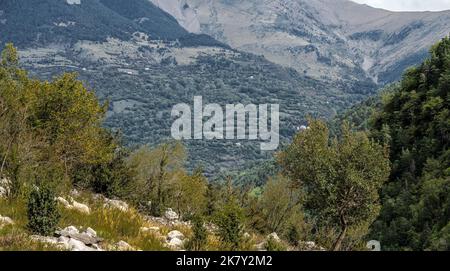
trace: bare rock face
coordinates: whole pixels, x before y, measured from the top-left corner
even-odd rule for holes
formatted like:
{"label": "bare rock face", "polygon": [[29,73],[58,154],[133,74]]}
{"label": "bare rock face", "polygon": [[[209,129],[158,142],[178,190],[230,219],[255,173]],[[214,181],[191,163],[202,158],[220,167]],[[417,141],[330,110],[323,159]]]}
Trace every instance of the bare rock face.
{"label": "bare rock face", "polygon": [[[440,12],[393,12],[374,8],[347,0],[261,0],[231,1],[187,0],[188,6],[195,11],[200,22],[202,33],[207,34],[240,50],[265,56],[268,60],[284,66],[293,68],[300,72],[316,78],[323,76],[334,80],[348,75],[357,80],[365,80],[356,76],[358,70],[376,82],[384,83],[398,80],[406,67],[421,62],[426,55],[429,47],[448,34],[450,27],[450,11]],[[171,10],[167,9],[174,17],[178,19],[177,15]]]}
{"label": "bare rock face", "polygon": [[191,8],[186,0],[149,0],[158,7],[175,17],[181,26],[191,33],[200,33],[200,23],[197,17],[197,14],[195,10]]}

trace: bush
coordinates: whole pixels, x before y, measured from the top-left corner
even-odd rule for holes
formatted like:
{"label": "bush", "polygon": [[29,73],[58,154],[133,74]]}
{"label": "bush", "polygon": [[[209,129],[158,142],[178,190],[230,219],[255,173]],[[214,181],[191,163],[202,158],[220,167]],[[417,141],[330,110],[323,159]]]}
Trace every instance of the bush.
{"label": "bush", "polygon": [[270,237],[267,241],[265,245],[265,249],[268,251],[285,251],[287,250],[285,245],[282,243],[276,240],[272,237]]}
{"label": "bush", "polygon": [[187,245],[187,249],[191,251],[201,251],[205,249],[207,242],[207,231],[205,227],[204,226],[204,221],[202,217],[200,216],[195,216],[192,221],[193,222],[193,226],[192,228],[193,232],[193,236],[192,237],[189,241]]}
{"label": "bush", "polygon": [[299,245],[300,235],[300,234],[297,227],[295,225],[291,225],[288,230],[287,234],[287,238],[288,240],[290,245],[295,246],[295,247]]}
{"label": "bush", "polygon": [[53,191],[47,187],[41,187],[35,189],[30,193],[28,201],[28,227],[33,233],[41,235],[52,235],[56,229],[58,223],[60,218],[59,212],[57,208],[57,203],[55,199],[55,195]]}
{"label": "bush", "polygon": [[242,240],[243,234],[242,230],[243,226],[242,219],[243,221],[242,209],[233,201],[229,201],[223,208],[216,216],[216,223],[219,228],[219,236],[224,245],[224,249],[228,249],[234,251],[239,250]]}

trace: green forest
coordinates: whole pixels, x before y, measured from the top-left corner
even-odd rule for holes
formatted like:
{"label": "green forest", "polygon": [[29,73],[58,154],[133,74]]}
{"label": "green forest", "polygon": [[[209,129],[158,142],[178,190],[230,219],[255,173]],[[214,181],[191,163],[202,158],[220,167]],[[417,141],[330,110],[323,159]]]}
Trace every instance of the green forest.
{"label": "green forest", "polygon": [[[378,95],[340,115],[331,122],[321,119],[309,118],[307,129],[299,132],[265,164],[223,177],[223,181],[208,180],[200,163],[193,171],[187,167],[189,157],[183,142],[168,141],[156,146],[145,145],[129,148],[119,134],[105,128],[104,121],[109,103],[101,103],[93,90],[88,89],[73,73],[62,74],[50,81],[35,79],[20,67],[18,53],[12,44],[7,45],[1,56],[0,73],[0,179],[9,180],[4,199],[0,199],[0,214],[10,216],[16,223],[0,228],[0,250],[51,249],[28,239],[30,235],[47,236],[70,223],[95,226],[103,236],[114,241],[124,240],[142,250],[166,250],[154,235],[138,233],[145,216],[161,217],[169,207],[192,226],[181,229],[188,237],[183,247],[188,250],[254,250],[259,243],[268,251],[304,250],[310,240],[322,250],[366,250],[367,240],[380,240],[383,250],[450,250],[450,153],[449,149],[450,127],[450,38],[445,38],[430,49],[430,57],[420,65],[407,70],[399,83],[389,86]],[[68,194],[74,189],[82,193],[81,199],[94,203],[91,194],[128,202],[133,209],[125,214],[104,211],[100,208],[86,216],[62,209],[55,197]],[[261,243],[262,237],[268,235],[272,237]]]}

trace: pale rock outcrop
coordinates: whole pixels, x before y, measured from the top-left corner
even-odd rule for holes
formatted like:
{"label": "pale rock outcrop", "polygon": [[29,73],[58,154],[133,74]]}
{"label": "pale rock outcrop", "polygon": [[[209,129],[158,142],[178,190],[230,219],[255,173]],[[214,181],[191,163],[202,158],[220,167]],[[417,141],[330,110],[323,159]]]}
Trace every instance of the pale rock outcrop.
{"label": "pale rock outcrop", "polygon": [[115,246],[116,250],[121,251],[133,251],[135,250],[131,245],[124,241],[120,241],[115,244]]}
{"label": "pale rock outcrop", "polygon": [[105,198],[104,199],[104,208],[106,208],[117,209],[121,211],[126,212],[129,210],[129,206],[126,202],[118,200],[113,200]]}
{"label": "pale rock outcrop", "polygon": [[170,221],[178,220],[179,219],[179,215],[171,209],[169,207],[169,210],[168,208],[164,214],[164,217]]}
{"label": "pale rock outcrop", "polygon": [[90,208],[85,204],[78,202],[71,197],[69,197],[69,200],[64,199],[66,198],[61,197],[57,197],[56,200],[66,208],[69,209],[75,210],[82,213],[89,214],[90,214]]}
{"label": "pale rock outcrop", "polygon": [[170,232],[169,232],[167,236],[167,237],[169,241],[176,238],[182,240],[185,238],[184,234],[179,231],[175,230]]}

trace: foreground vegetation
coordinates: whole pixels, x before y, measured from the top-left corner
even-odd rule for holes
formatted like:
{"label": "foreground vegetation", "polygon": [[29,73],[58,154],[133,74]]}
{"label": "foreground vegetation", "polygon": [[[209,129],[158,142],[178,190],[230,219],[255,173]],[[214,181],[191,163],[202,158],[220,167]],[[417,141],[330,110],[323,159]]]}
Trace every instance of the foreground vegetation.
{"label": "foreground vegetation", "polygon": [[[313,241],[328,250],[363,250],[369,237],[381,240],[384,249],[448,250],[449,242],[449,131],[450,42],[448,38],[432,48],[432,57],[422,65],[407,72],[403,81],[384,94],[382,101],[365,103],[366,110],[360,110],[343,120],[339,128],[330,130],[323,121],[310,119],[307,129],[298,133],[287,147],[273,158],[266,175],[258,173],[258,185],[236,186],[230,175],[225,182],[208,182],[201,167],[191,171],[186,169],[187,155],[182,142],[166,142],[157,146],[144,146],[131,150],[122,145],[120,137],[102,126],[107,104],[100,104],[92,91],[87,90],[74,74],[65,74],[48,83],[33,79],[20,69],[16,49],[10,44],[3,53],[0,68],[0,147],[1,163],[0,176],[12,181],[7,197],[0,202],[0,214],[9,216],[17,222],[0,230],[0,249],[56,249],[32,241],[26,237],[32,234],[50,235],[56,228],[71,225],[95,228],[107,242],[125,241],[139,249],[148,250],[166,249],[154,234],[141,234],[140,227],[151,226],[145,216],[160,217],[169,208],[174,209],[184,221],[191,221],[191,226],[181,230],[190,238],[184,246],[191,250],[252,250],[263,236],[275,232],[283,239],[279,240],[273,236],[263,245],[266,250],[301,250],[303,241]],[[57,207],[54,197],[68,194],[74,188],[83,191],[80,200],[89,204],[94,210],[88,215]],[[125,200],[134,207],[126,212],[109,210],[93,198],[93,194]],[[206,230],[205,224],[212,224],[217,228],[212,232]],[[159,224],[165,233],[171,229]],[[348,123],[358,119],[355,127]]]}

